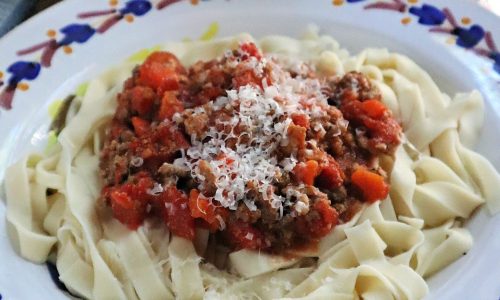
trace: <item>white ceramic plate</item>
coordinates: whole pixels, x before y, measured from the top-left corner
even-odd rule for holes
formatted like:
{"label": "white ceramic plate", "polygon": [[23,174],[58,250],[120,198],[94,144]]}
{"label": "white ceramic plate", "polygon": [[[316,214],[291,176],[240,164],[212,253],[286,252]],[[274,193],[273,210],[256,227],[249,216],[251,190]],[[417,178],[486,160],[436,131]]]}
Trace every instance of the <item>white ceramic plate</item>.
{"label": "white ceramic plate", "polygon": [[[498,133],[500,129],[500,55],[493,42],[500,44],[500,19],[481,8],[472,1],[460,0],[335,0],[299,1],[282,0],[274,1],[228,0],[197,1],[181,0],[151,1],[141,0],[121,1],[85,0],[67,0],[29,20],[0,40],[0,136],[0,180],[3,181],[6,166],[33,150],[42,150],[50,136],[47,132],[50,119],[51,104],[73,92],[79,84],[144,48],[152,47],[164,41],[188,39],[206,39],[248,32],[258,37],[269,34],[300,35],[308,24],[315,23],[325,33],[332,35],[345,47],[354,53],[370,46],[385,47],[408,55],[427,70],[445,92],[451,93],[479,89],[487,101],[486,123],[477,150],[488,158],[500,170],[500,161]],[[467,224],[475,239],[475,244],[468,254],[428,280],[431,291],[429,299],[500,299],[500,215],[492,216],[481,208]],[[51,279],[47,267],[33,264],[22,259],[13,252],[5,232],[5,205],[0,201],[0,299],[67,299]],[[435,30],[444,32],[430,32],[431,27]]]}

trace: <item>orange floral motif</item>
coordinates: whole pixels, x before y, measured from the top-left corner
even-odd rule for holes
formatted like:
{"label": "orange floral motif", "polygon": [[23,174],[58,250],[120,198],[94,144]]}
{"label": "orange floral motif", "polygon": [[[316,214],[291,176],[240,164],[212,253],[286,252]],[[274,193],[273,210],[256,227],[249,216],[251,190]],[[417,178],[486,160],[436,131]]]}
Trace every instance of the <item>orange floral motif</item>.
{"label": "orange floral motif", "polygon": [[471,20],[469,17],[463,17],[461,20],[462,24],[467,25],[471,24],[472,21]]}
{"label": "orange floral motif", "polygon": [[73,50],[70,46],[64,46],[63,49],[64,53],[69,54],[70,54],[74,51]]}
{"label": "orange floral motif", "polygon": [[129,14],[125,16],[125,20],[130,23],[134,21],[134,19],[133,15],[129,15]]}
{"label": "orange floral motif", "polygon": [[46,35],[51,38],[54,38],[56,36],[57,32],[55,30],[51,29],[47,31]]}
{"label": "orange floral motif", "polygon": [[19,83],[17,86],[18,89],[22,91],[27,91],[29,89],[29,85],[25,83]]}
{"label": "orange floral motif", "polygon": [[411,23],[411,19],[410,17],[406,17],[402,19],[401,18],[401,23],[404,25],[409,25],[407,24]]}

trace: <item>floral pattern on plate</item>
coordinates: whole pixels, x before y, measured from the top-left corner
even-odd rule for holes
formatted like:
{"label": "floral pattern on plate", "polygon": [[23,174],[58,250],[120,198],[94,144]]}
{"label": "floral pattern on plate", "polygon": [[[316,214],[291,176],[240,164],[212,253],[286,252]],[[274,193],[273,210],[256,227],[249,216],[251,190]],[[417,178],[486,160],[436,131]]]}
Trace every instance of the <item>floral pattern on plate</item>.
{"label": "floral pattern on plate", "polygon": [[[4,86],[0,94],[0,109],[11,110],[16,90],[24,91],[30,88],[27,82],[35,80],[40,74],[42,69],[51,67],[54,56],[61,48],[68,55],[72,53],[72,46],[85,43],[97,34],[104,34],[112,27],[123,21],[131,23],[135,18],[144,16],[154,9],[161,10],[173,4],[188,0],[162,0],[155,2],[147,0],[128,0],[121,7],[117,7],[119,1],[113,0],[108,3],[112,7],[101,10],[80,12],[77,16],[80,21],[100,17],[105,17],[98,26],[93,26],[87,23],[72,23],[59,29],[61,36],[58,40],[56,30],[47,31],[48,40],[37,44],[28,48],[17,51],[19,58],[38,52],[42,52],[39,60],[20,60],[13,63],[6,70],[9,75],[7,80],[3,81],[4,74],[0,71],[0,88]],[[386,0],[382,1],[360,0],[346,0],[350,4],[372,1],[362,7],[366,10],[379,9],[393,11],[400,13],[408,13],[416,17],[419,24],[426,26],[430,26],[429,31],[435,33],[449,35],[448,43],[473,51],[478,55],[493,61],[493,69],[500,74],[500,53],[493,39],[491,32],[485,29],[480,24],[471,24],[471,19],[467,17],[462,18],[460,25],[449,8],[440,9],[430,4],[425,3],[416,5],[418,1],[412,0]],[[401,19],[401,24],[408,25],[413,19],[407,16]],[[344,0],[332,0],[333,5],[340,6],[344,4]],[[198,5],[199,0],[189,0],[192,5]]]}

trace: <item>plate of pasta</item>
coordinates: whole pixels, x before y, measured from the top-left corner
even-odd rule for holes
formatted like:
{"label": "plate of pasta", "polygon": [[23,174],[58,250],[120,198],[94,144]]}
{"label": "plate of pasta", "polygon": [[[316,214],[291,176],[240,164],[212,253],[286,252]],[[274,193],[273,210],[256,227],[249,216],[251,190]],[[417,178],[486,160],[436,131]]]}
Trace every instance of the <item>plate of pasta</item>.
{"label": "plate of pasta", "polygon": [[500,128],[500,56],[495,41],[500,41],[499,19],[472,2],[444,0],[428,1],[377,0],[317,1],[207,1],[160,0],[88,1],[67,0],[25,22],[0,40],[0,178],[2,185],[0,208],[0,299],[497,299],[500,295],[500,160],[497,133]]}

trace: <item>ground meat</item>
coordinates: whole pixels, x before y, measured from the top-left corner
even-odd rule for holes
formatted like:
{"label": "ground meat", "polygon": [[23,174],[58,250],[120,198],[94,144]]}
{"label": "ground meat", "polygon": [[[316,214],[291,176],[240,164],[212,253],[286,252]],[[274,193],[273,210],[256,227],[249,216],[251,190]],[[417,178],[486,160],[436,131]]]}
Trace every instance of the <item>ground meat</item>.
{"label": "ground meat", "polygon": [[392,117],[392,113],[381,103],[381,95],[376,86],[372,85],[369,79],[361,73],[357,72],[350,72],[342,77],[329,82],[330,87],[327,91],[331,103],[339,108],[345,118],[352,123],[351,135],[354,134],[357,138],[348,137],[347,141],[351,143],[357,142],[359,147],[377,155],[380,154],[387,154],[392,155],[400,142],[401,127]]}
{"label": "ground meat", "polygon": [[343,198],[342,202],[334,203],[333,206],[335,208],[339,215],[339,220],[342,224],[343,223],[347,222],[352,219],[353,216],[361,210],[362,206],[362,202],[359,200],[355,198],[349,197],[345,198]]}
{"label": "ground meat", "polygon": [[275,185],[280,189],[281,189],[287,186],[291,181],[290,174],[288,173],[278,173],[280,174],[276,174],[275,181]]}
{"label": "ground meat", "polygon": [[334,98],[345,97],[347,96],[361,100],[375,99],[380,100],[381,96],[380,92],[370,81],[366,76],[361,73],[357,72],[350,72],[345,75],[337,79],[337,80],[334,84]]}
{"label": "ground meat", "polygon": [[189,170],[185,168],[168,163],[164,163],[158,170],[159,173],[166,177],[173,176],[182,177],[186,177],[190,175]]}
{"label": "ground meat", "polygon": [[256,222],[262,217],[262,213],[260,209],[250,210],[246,204],[242,203],[241,202],[235,212],[235,217],[236,219],[246,223],[250,223],[252,224]]}
{"label": "ground meat", "polygon": [[201,137],[206,131],[208,127],[209,119],[207,113],[202,113],[200,114],[195,114],[197,115],[192,114],[186,118],[185,118],[183,123],[185,128],[186,133],[191,136]]}
{"label": "ground meat", "polygon": [[295,154],[299,151],[305,148],[306,130],[306,128],[292,124],[288,129],[288,134],[287,143],[282,148],[282,152],[287,156],[294,154]]}
{"label": "ground meat", "polygon": [[205,195],[209,196],[213,196],[217,188],[215,184],[216,179],[212,169],[210,165],[207,161],[203,160],[202,159],[199,163],[199,171],[201,175],[205,177],[204,183],[202,188]]}
{"label": "ground meat", "polygon": [[[322,78],[306,64],[295,68],[273,69],[273,64],[268,64],[254,44],[248,43],[218,59],[196,63],[186,70],[174,55],[166,52],[154,52],[142,65],[137,67],[117,98],[118,106],[108,128],[104,147],[100,157],[100,172],[104,185],[101,196],[103,202],[109,206],[115,218],[133,229],[137,228],[146,217],[161,218],[172,233],[190,239],[194,238],[195,226],[210,229],[210,240],[220,242],[232,249],[245,248],[280,253],[294,247],[308,246],[328,234],[336,224],[346,222],[358,212],[364,203],[383,199],[388,193],[387,175],[377,164],[378,154],[392,154],[399,143],[400,127],[388,109],[380,101],[380,92],[362,73],[352,72],[338,78]],[[256,118],[271,116],[268,122],[274,126],[285,121],[289,122],[279,134],[284,136],[280,143],[264,145],[273,151],[268,163],[281,167],[264,179],[244,181],[245,195],[229,206],[214,200],[217,192],[228,199],[229,190],[222,190],[217,184],[219,178],[235,180],[240,174],[221,174],[216,164],[228,166],[237,162],[223,153],[214,153],[213,160],[193,159],[182,167],[176,159],[185,162],[196,141],[204,145],[216,138],[216,133],[224,133],[223,148],[236,151],[243,145],[253,147],[256,140],[249,137],[251,132],[259,132],[262,128],[249,128],[236,118],[238,124],[231,123],[239,108],[230,102],[220,107],[213,104],[218,100],[230,97],[230,93],[249,86],[258,88],[260,92],[280,78],[304,80],[300,83],[312,89],[319,87],[319,91],[311,97],[305,93],[297,104],[303,108],[280,116],[257,109]],[[278,106],[287,101],[283,95],[275,95],[274,100]],[[325,98],[321,101],[315,97],[322,92]],[[364,182],[368,182],[373,191],[367,191]],[[267,184],[263,190],[261,180]]]}

